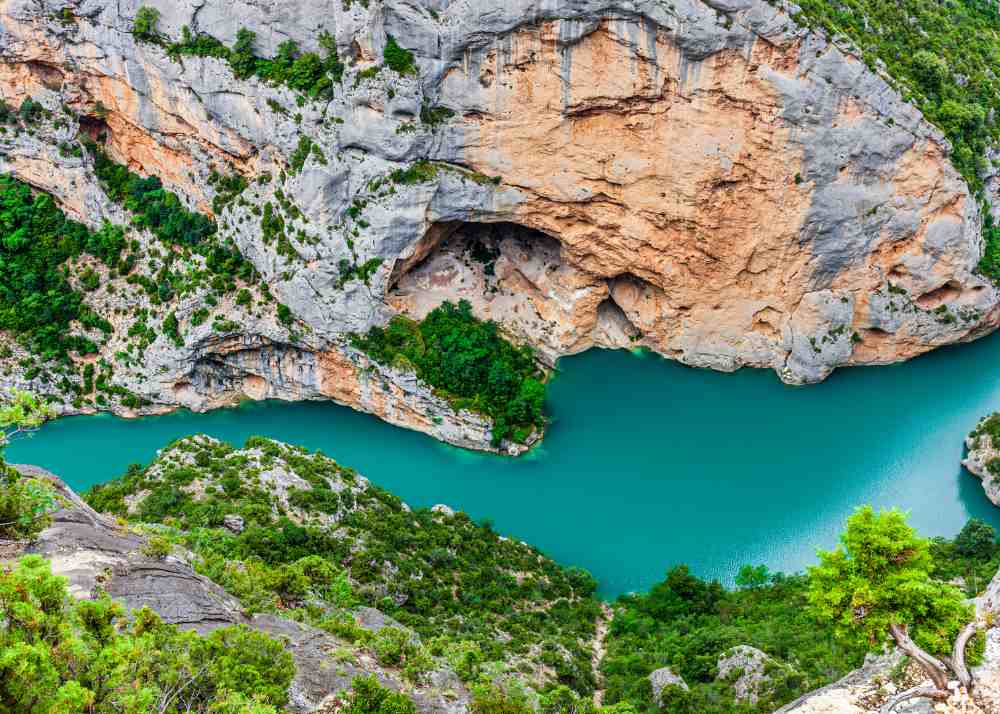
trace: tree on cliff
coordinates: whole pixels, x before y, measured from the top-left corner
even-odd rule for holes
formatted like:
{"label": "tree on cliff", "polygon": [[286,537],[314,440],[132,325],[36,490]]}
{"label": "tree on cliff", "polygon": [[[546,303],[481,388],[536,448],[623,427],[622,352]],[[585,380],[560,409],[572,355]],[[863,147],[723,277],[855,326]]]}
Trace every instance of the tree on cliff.
{"label": "tree on cliff", "polygon": [[972,677],[966,663],[966,647],[978,630],[971,610],[958,587],[931,578],[933,565],[929,541],[919,537],[907,523],[905,515],[896,510],[877,512],[868,506],[859,509],[849,518],[839,546],[833,551],[819,553],[820,564],[810,569],[809,603],[818,616],[833,623],[836,636],[843,641],[862,645],[877,653],[883,649],[889,638],[927,673],[934,685],[915,687],[902,692],[890,700],[883,709],[886,714],[903,701],[917,697],[945,700],[949,695],[949,672],[971,693],[973,686]]}
{"label": "tree on cliff", "polygon": [[51,416],[51,410],[30,393],[13,390],[0,405],[0,539],[11,539],[30,538],[47,526],[50,513],[55,505],[55,494],[48,484],[37,479],[26,477],[5,462],[2,456],[3,450],[13,438],[33,431]]}

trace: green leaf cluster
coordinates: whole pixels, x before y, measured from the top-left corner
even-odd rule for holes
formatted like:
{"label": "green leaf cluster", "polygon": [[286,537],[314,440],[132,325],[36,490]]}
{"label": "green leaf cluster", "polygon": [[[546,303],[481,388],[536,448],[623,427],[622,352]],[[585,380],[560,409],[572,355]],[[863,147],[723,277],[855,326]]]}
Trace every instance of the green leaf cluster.
{"label": "green leaf cluster", "polygon": [[834,551],[819,551],[820,564],[809,569],[810,586],[809,599],[812,611],[819,617],[832,623],[834,635],[848,646],[880,651],[889,639],[890,625],[908,626],[911,638],[922,648],[934,654],[949,654],[956,634],[971,618],[971,609],[958,587],[933,578],[934,564],[929,540],[919,537],[907,523],[905,515],[897,510],[875,512],[869,505],[859,509],[849,518],[839,546]]}

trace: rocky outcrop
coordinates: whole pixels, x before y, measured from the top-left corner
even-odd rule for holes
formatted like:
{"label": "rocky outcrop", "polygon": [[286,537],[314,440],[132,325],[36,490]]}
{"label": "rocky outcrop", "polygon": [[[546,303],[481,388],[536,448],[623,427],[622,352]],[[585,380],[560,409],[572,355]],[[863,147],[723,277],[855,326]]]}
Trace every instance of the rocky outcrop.
{"label": "rocky outcrop", "polygon": [[[9,562],[26,553],[38,554],[51,561],[53,573],[67,578],[71,595],[88,600],[102,590],[131,610],[149,606],[167,622],[203,633],[218,628],[241,623],[280,639],[295,659],[296,673],[289,692],[289,710],[297,713],[314,712],[328,697],[350,689],[354,677],[374,674],[383,686],[408,692],[421,712],[444,713],[467,711],[468,695],[462,683],[450,672],[433,673],[431,679],[446,686],[431,685],[414,687],[367,655],[345,658],[336,654],[351,648],[349,644],[313,627],[268,614],[244,615],[239,601],[210,580],[196,573],[181,553],[160,558],[145,554],[148,537],[95,512],[58,478],[36,467],[18,466],[22,473],[52,482],[65,506],[53,515],[52,524],[30,543],[0,543],[0,562]],[[377,611],[367,608],[359,624],[364,626],[375,618]]]}
{"label": "rocky outcrop", "polygon": [[652,689],[654,701],[659,705],[663,703],[664,690],[673,687],[678,687],[686,691],[690,689],[683,678],[676,674],[668,667],[663,667],[650,673],[648,678]]}
{"label": "rocky outcrop", "polygon": [[[536,346],[546,361],[595,346],[645,346],[686,364],[723,370],[766,366],[790,383],[818,382],[839,366],[893,362],[991,331],[1000,317],[997,290],[975,271],[982,252],[980,209],[949,162],[947,140],[859,58],[795,24],[787,10],[761,0],[579,0],[574,2],[465,0],[450,3],[173,0],[5,0],[0,3],[0,97],[15,103],[28,96],[99,125],[111,154],[141,173],[158,175],[193,207],[212,211],[211,171],[225,167],[256,181],[216,219],[297,321],[293,331],[262,312],[223,302],[218,309],[237,324],[222,337],[193,320],[200,296],[177,304],[184,348],[159,337],[138,363],[115,371],[114,380],[151,402],[146,411],[184,406],[203,410],[245,398],[333,399],[459,445],[488,448],[488,424],[470,414],[457,414],[404,372],[375,368],[348,347],[347,334],[384,323],[397,310],[419,316],[446,298],[468,298],[479,316],[495,318],[512,337]],[[348,69],[330,100],[297,99],[288,88],[235,78],[225,61],[210,57],[169,58],[160,46],[137,41],[129,31],[140,3],[160,9],[160,33],[177,40],[184,25],[231,45],[243,24],[257,33],[256,52],[269,57],[285,39],[316,50],[321,31],[331,32]],[[95,183],[85,161],[55,149],[77,131],[75,119],[32,135],[0,136],[0,167],[55,195],[70,212],[91,223],[124,219]],[[295,206],[284,214],[291,250],[279,251],[260,225],[265,204]],[[414,54],[416,72],[402,75],[378,65],[389,36]],[[87,298],[104,315],[115,313],[102,288]],[[419,159],[430,161],[412,181],[392,177]],[[314,145],[298,169],[288,162],[304,138]],[[127,340],[122,335],[102,349],[109,362]],[[366,280],[344,267],[377,265]],[[117,291],[130,310],[146,298]]]}
{"label": "rocky outcrop", "polygon": [[966,439],[967,454],[962,460],[962,466],[981,480],[984,491],[988,499],[995,505],[1000,506],[1000,451],[999,444],[994,444],[995,425],[1000,423],[1000,414],[995,414],[983,418]]}
{"label": "rocky outcrop", "polygon": [[733,689],[735,701],[748,702],[752,705],[756,704],[762,692],[771,685],[770,669],[781,667],[777,662],[759,649],[746,645],[738,645],[723,653],[717,663],[717,679],[730,682]]}

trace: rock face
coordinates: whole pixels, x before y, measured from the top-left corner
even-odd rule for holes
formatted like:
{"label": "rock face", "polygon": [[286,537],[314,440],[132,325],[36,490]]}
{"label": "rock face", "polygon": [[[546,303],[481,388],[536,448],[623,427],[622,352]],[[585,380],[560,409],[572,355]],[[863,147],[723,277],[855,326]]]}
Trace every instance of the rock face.
{"label": "rock face", "polygon": [[670,668],[664,667],[654,671],[649,675],[649,679],[653,694],[653,700],[659,704],[662,700],[663,691],[669,687],[679,687],[684,690],[688,690],[689,688],[685,681],[679,676],[673,673]]}
{"label": "rock face", "polygon": [[[145,0],[161,12],[159,32],[177,40],[184,25],[232,45],[241,25],[257,32],[256,53],[270,57],[285,39],[313,51],[323,30],[332,34],[348,69],[329,101],[297,100],[289,89],[236,78],[223,60],[188,56],[178,61],[130,34],[140,0],[5,0],[0,3],[0,96],[13,104],[30,95],[50,108],[66,107],[105,133],[110,154],[140,173],[158,175],[194,207],[212,211],[211,171],[224,166],[253,180],[269,173],[215,218],[297,320],[295,335],[272,318],[226,303],[219,310],[239,318],[226,335],[192,322],[197,298],[176,305],[184,347],[159,337],[141,361],[113,378],[161,410],[181,406],[204,410],[246,398],[332,399],[455,444],[488,449],[490,424],[470,413],[458,414],[407,373],[376,367],[348,346],[347,334],[386,322],[396,310],[420,316],[446,298],[466,297],[478,316],[495,318],[513,338],[536,346],[546,361],[595,346],[645,346],[686,364],[723,370],[767,366],[789,383],[818,382],[838,366],[894,362],[993,330],[999,318],[997,289],[974,271],[982,253],[980,209],[949,161],[942,135],[858,58],[796,25],[787,12],[762,0],[498,0],[330,2],[315,0]],[[55,149],[75,134],[75,125],[0,139],[0,168],[54,194],[67,210],[89,223],[124,219],[97,184],[86,162]],[[261,227],[260,207],[276,203],[297,208],[285,217],[292,251],[278,251]],[[417,73],[402,75],[377,65],[390,36],[414,54]],[[432,161],[417,181],[398,181],[392,175],[419,160]],[[298,171],[288,161],[305,137],[315,146]],[[103,289],[88,297],[102,314],[115,313]],[[378,266],[366,281],[343,268],[364,264]],[[110,359],[125,338],[103,348]]]}
{"label": "rock face", "polygon": [[[53,523],[34,542],[12,549],[0,547],[0,560],[12,560],[24,553],[40,554],[51,562],[53,573],[68,578],[71,595],[84,600],[95,596],[96,589],[101,589],[130,609],[150,607],[169,623],[203,633],[218,628],[242,623],[284,641],[296,664],[296,674],[289,691],[289,710],[297,713],[314,712],[328,696],[350,689],[354,677],[374,674],[382,685],[398,691],[406,689],[420,711],[441,714],[466,711],[469,697],[463,685],[453,675],[448,679],[447,696],[433,686],[413,688],[393,673],[381,668],[370,656],[353,660],[334,656],[346,643],[314,627],[266,614],[244,617],[240,602],[210,580],[196,573],[186,561],[168,555],[165,559],[152,558],[142,553],[148,539],[95,512],[56,477],[36,467],[18,466],[22,473],[51,481],[68,506],[54,514]],[[368,623],[382,614],[367,607],[363,620]]]}
{"label": "rock face", "polygon": [[966,439],[967,454],[961,463],[970,472],[980,479],[987,498],[995,505],[1000,506],[1000,451],[994,443],[993,432],[989,427],[995,423],[1000,422],[1000,412],[988,417],[984,417]]}
{"label": "rock face", "polygon": [[717,662],[717,679],[731,681],[736,701],[741,702],[747,701],[752,705],[757,703],[761,691],[769,685],[771,678],[767,670],[768,666],[777,666],[776,662],[761,650],[745,645],[739,645],[724,653]]}

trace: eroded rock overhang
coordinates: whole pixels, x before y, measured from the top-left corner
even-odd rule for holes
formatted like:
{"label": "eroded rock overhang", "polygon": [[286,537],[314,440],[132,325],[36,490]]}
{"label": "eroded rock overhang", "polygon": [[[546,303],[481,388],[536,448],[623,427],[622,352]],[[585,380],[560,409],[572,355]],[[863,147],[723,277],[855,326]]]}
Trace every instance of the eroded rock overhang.
{"label": "eroded rock overhang", "polygon": [[[14,102],[30,94],[102,120],[112,154],[142,173],[156,174],[198,208],[210,210],[212,167],[279,176],[303,135],[318,145],[327,162],[308,160],[300,173],[252,190],[218,220],[267,281],[274,295],[311,329],[304,342],[286,349],[273,326],[244,321],[239,351],[191,346],[182,355],[165,348],[149,362],[167,373],[149,382],[149,395],[165,403],[211,406],[239,394],[317,399],[334,391],[319,357],[345,358],[345,335],[385,322],[398,309],[420,316],[440,297],[468,297],[480,315],[497,319],[513,336],[533,343],[548,361],[593,346],[644,346],[689,364],[726,370],[749,366],[773,368],[788,382],[815,382],[840,365],[888,363],[983,334],[997,324],[997,291],[974,271],[982,252],[978,209],[948,158],[944,138],[860,60],[798,27],[781,10],[759,0],[677,0],[669,7],[656,2],[454,2],[432,14],[409,3],[272,2],[80,2],[71,27],[56,19],[63,2],[8,0],[0,8],[0,95]],[[314,50],[320,30],[332,32],[349,68],[332,101],[298,104],[289,90],[234,78],[225,63],[208,57],[172,61],[161,49],[134,41],[130,21],[141,3],[161,9],[161,32],[176,38],[184,24],[231,44],[242,24],[257,32],[260,54],[270,55],[285,38]],[[115,214],[83,167],[27,139],[3,158],[3,168],[56,195],[74,214],[92,222]],[[280,191],[299,208],[318,240],[296,246],[301,259],[293,262],[267,245],[254,212]],[[376,64],[389,34],[415,53],[420,76],[359,75]],[[421,158],[440,168],[431,179],[380,193],[370,187]],[[346,260],[382,260],[368,283],[340,281],[339,266]],[[497,252],[490,276],[483,261],[467,260],[470,235]],[[423,106],[446,106],[455,116],[436,127],[418,121]],[[304,371],[272,368],[275,352],[265,342],[284,349]],[[351,218],[352,208],[364,204],[362,221]],[[361,399],[344,388],[345,402]]]}

